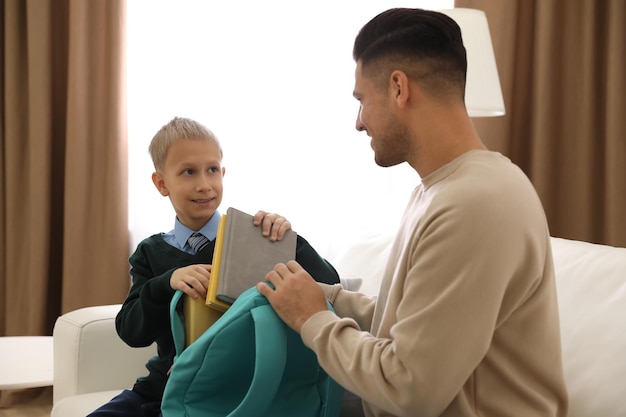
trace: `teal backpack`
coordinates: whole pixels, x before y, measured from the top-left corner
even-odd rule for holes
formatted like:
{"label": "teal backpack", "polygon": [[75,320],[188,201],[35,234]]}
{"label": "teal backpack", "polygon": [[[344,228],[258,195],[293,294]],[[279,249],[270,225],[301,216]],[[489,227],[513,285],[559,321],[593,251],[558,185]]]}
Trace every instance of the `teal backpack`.
{"label": "teal backpack", "polygon": [[243,293],[224,314],[194,342],[185,349],[184,321],[180,308],[182,292],[176,291],[170,306],[172,331],[176,348],[176,356],[165,390],[161,407],[163,417],[335,417],[339,416],[344,389],[326,374],[319,365],[315,353],[303,344],[300,335],[285,325],[276,314],[266,298],[253,287]]}

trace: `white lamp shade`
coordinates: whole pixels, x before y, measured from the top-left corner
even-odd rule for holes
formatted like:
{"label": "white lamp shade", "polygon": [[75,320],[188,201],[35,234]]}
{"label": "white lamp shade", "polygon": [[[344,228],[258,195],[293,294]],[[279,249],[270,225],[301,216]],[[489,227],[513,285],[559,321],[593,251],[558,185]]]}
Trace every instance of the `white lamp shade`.
{"label": "white lamp shade", "polygon": [[488,25],[485,13],[481,10],[462,8],[439,10],[455,20],[460,27],[464,45],[466,49],[468,63],[465,96],[465,103],[470,117],[482,117],[499,116],[505,114],[505,108]]}

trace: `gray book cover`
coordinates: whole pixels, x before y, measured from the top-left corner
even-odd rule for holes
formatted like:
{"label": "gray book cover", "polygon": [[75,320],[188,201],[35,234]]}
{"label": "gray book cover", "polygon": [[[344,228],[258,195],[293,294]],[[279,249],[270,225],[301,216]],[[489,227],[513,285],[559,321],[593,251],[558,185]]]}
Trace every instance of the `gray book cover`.
{"label": "gray book cover", "polygon": [[264,280],[266,274],[272,270],[277,263],[284,263],[295,259],[297,237],[297,233],[292,230],[287,231],[280,241],[271,241],[266,237],[262,235],[261,227],[253,225],[253,216],[231,207],[227,211],[221,251],[219,276],[217,286],[216,299],[231,305],[239,295],[259,282]]}

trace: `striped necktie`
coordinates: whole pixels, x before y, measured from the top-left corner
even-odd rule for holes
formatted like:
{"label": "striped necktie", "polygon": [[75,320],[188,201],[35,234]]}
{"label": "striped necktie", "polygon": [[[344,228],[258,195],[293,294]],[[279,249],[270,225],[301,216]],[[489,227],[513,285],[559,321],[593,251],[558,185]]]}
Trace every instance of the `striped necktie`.
{"label": "striped necktie", "polygon": [[190,246],[194,251],[196,253],[197,253],[207,245],[209,241],[209,239],[202,234],[197,232],[194,232],[188,239],[187,241]]}

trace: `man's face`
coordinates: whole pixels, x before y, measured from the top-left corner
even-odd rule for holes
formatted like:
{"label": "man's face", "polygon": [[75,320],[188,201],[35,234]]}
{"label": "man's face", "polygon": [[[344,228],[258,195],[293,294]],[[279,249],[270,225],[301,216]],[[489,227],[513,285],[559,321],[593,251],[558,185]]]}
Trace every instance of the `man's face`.
{"label": "man's face", "polygon": [[169,147],[163,170],[153,173],[153,181],[162,195],[169,197],[180,222],[192,230],[197,231],[208,222],[221,203],[223,190],[223,176],[225,171],[221,164],[221,158],[218,146],[213,142],[204,140],[188,139],[181,139]]}
{"label": "man's face", "polygon": [[358,61],[355,73],[355,81],[354,96],[360,104],[356,125],[357,131],[365,131],[371,138],[371,146],[374,151],[376,164],[385,167],[396,165],[406,161],[406,156],[408,151],[409,139],[408,130],[399,120],[395,112],[394,93],[390,85],[386,86],[378,86],[373,79],[364,75],[362,71],[361,62]]}

